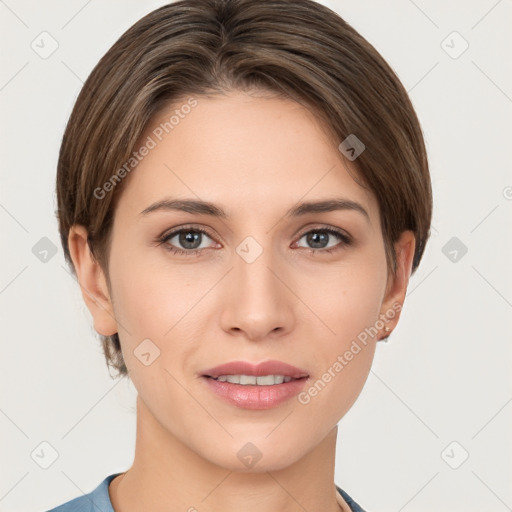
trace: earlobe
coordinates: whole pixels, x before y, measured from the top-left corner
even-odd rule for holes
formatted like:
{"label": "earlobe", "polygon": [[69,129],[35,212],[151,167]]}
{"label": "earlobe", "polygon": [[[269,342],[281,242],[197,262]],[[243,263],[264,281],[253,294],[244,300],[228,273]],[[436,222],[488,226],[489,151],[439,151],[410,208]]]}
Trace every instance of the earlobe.
{"label": "earlobe", "polygon": [[107,284],[105,275],[99,263],[94,257],[89,247],[87,240],[88,233],[85,227],[80,225],[75,225],[70,228],[68,239],[68,244],[70,253],[84,300],[93,318],[95,330],[100,334],[106,336],[114,334],[118,331],[111,300]]}
{"label": "earlobe", "polygon": [[395,276],[389,276],[386,295],[381,306],[380,317],[385,324],[383,331],[383,335],[380,339],[387,338],[396,326],[398,322],[404,302],[411,273],[413,260],[415,249],[415,237],[412,231],[408,230],[401,233],[399,240],[395,244],[395,250],[397,266]]}

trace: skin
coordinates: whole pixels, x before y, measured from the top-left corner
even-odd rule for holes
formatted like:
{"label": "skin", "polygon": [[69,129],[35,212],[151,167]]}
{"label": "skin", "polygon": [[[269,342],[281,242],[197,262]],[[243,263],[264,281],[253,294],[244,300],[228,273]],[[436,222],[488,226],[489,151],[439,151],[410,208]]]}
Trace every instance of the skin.
{"label": "skin", "polygon": [[[412,232],[405,231],[395,246],[398,264],[396,275],[388,274],[377,199],[353,180],[354,173],[326,129],[308,110],[293,101],[239,92],[198,99],[198,105],[142,161],[128,177],[115,212],[109,260],[109,279],[87,248],[85,227],[75,225],[69,233],[69,246],[85,302],[92,315],[96,332],[107,335],[118,332],[130,378],[137,390],[137,437],[134,462],[129,470],[112,481],[109,490],[115,511],[256,511],[351,510],[335,493],[334,476],[337,424],[359,396],[370,371],[377,339],[385,335],[383,329],[307,404],[300,404],[296,397],[276,407],[259,411],[242,409],[226,403],[208,390],[200,371],[232,360],[264,361],[273,358],[307,370],[314,384],[361,333],[397,304],[403,304],[411,271],[415,240]],[[141,217],[140,212],[156,201],[167,197],[209,200],[227,211],[228,220],[192,213],[160,210]],[[284,213],[299,202],[341,197],[361,203],[370,219],[353,209],[325,212],[287,219]],[[187,247],[175,236],[160,244],[154,240],[171,229],[189,224],[212,232]],[[303,235],[326,227],[339,228],[354,238],[349,246],[333,234],[320,247]],[[133,352],[143,340],[149,338],[159,348],[161,355],[146,367]],[[250,235],[264,250],[250,265],[236,253],[237,246]],[[248,442],[254,443],[263,456],[251,469],[243,466],[236,453]],[[165,246],[201,248],[200,256],[174,255]],[[168,117],[175,105],[154,119],[146,135]],[[386,325],[392,330],[400,318],[399,310]],[[328,255],[324,249],[336,246],[340,249]]]}

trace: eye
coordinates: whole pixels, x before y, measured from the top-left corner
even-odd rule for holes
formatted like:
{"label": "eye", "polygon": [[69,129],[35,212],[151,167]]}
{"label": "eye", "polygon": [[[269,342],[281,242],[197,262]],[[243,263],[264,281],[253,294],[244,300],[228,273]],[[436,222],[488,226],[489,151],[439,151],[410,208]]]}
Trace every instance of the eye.
{"label": "eye", "polygon": [[[188,255],[197,255],[203,251],[206,247],[200,247],[204,244],[201,243],[204,236],[211,238],[208,232],[203,229],[192,227],[184,227],[163,235],[159,240],[160,243],[164,244],[165,249],[175,254]],[[184,249],[174,246],[180,244]],[[170,242],[174,239],[177,239],[172,243]]]}
{"label": "eye", "polygon": [[[305,237],[307,243],[314,246],[314,248],[306,247],[312,254],[316,254],[317,252],[326,253],[331,253],[341,249],[346,246],[350,245],[352,242],[352,238],[343,232],[333,228],[317,228],[309,231],[301,235],[300,240]],[[333,236],[342,242],[330,246],[326,245]]]}

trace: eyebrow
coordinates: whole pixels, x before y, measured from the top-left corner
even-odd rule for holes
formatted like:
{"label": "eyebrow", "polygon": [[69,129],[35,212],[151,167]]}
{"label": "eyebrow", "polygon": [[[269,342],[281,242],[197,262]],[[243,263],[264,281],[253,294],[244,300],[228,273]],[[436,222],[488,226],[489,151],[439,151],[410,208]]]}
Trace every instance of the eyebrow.
{"label": "eyebrow", "polygon": [[[181,211],[196,214],[207,215],[223,219],[228,219],[229,217],[225,211],[220,207],[210,202],[192,199],[178,199],[166,198],[152,204],[143,210],[139,215],[143,216],[156,211]],[[297,205],[288,210],[285,215],[286,218],[297,217],[313,213],[321,213],[342,210],[349,210],[359,212],[369,221],[369,214],[361,204],[354,201],[342,198],[336,198],[319,201],[304,202]]]}

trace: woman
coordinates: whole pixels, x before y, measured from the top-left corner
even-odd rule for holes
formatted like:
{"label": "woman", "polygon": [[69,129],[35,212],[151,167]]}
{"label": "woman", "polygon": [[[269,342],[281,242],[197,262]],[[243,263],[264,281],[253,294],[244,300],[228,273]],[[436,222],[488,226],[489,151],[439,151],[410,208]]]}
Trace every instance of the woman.
{"label": "woman", "polygon": [[334,482],[337,424],[358,398],[369,373],[377,341],[387,339],[399,320],[410,276],[418,267],[429,236],[432,205],[430,177],[421,128],[403,85],[375,49],[337,14],[311,0],[182,0],[155,10],[133,25],[102,58],[84,85],[65,129],[57,171],[58,220],[64,254],[78,279],[96,331],[101,335],[107,363],[132,381],[137,390],[137,436],[134,463],[126,472],[108,475],[94,491],[52,510],[178,511],[283,510],[363,511],[362,507]]}

